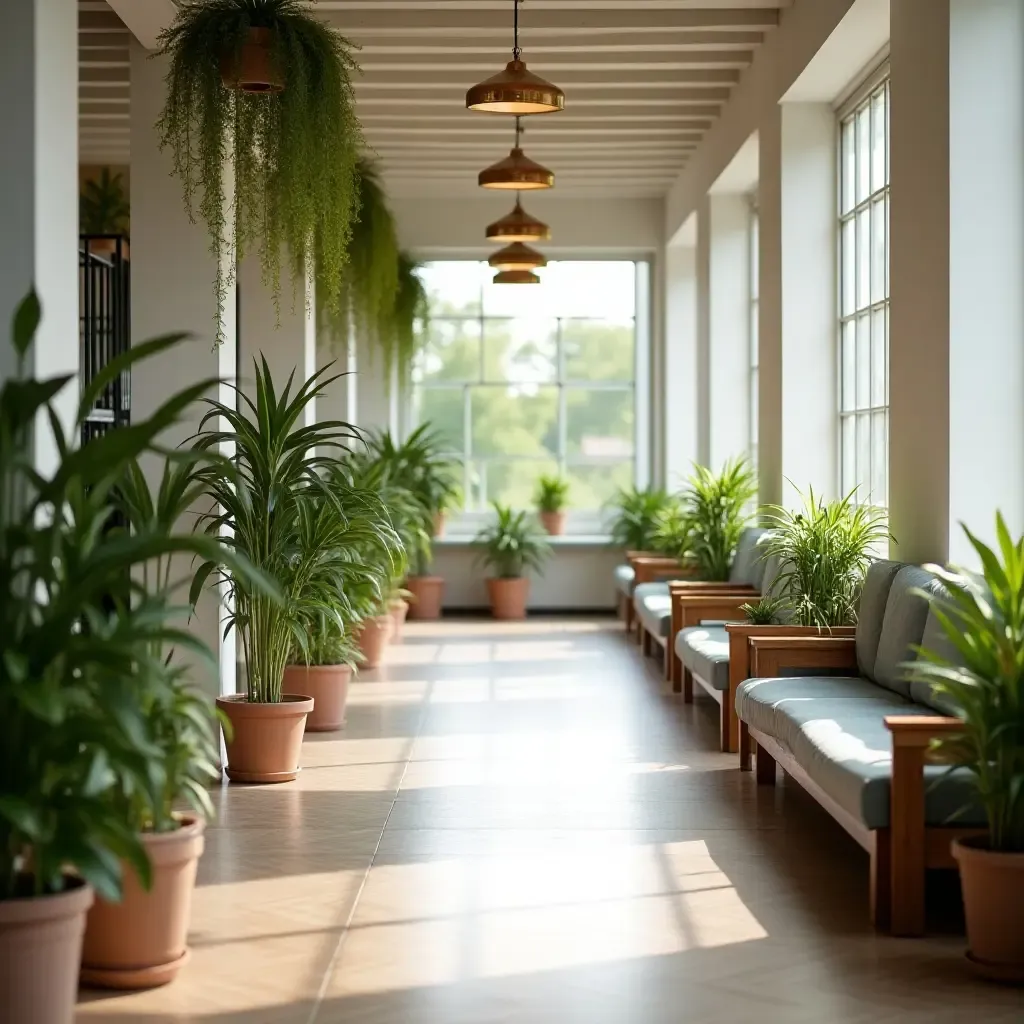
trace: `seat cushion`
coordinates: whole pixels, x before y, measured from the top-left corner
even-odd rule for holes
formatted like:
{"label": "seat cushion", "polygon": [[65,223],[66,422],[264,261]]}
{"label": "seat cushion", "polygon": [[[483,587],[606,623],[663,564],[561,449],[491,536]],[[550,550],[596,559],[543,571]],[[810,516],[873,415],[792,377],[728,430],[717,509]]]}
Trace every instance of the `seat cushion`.
{"label": "seat cushion", "polygon": [[[745,681],[737,692],[736,705],[740,720],[777,740],[808,775],[837,804],[872,830],[889,825],[891,784],[891,735],[883,722],[886,715],[931,715],[932,710],[902,699],[898,695],[861,677],[802,677]],[[926,822],[930,825],[944,825],[966,806],[970,809],[956,820],[957,825],[980,826],[986,823],[982,811],[972,799],[973,792],[968,775],[961,771],[950,774],[942,765],[925,768]]]}
{"label": "seat cushion", "polygon": [[675,651],[684,665],[693,673],[719,691],[728,690],[729,672],[729,636],[724,626],[696,626],[680,630],[676,637]]}
{"label": "seat cushion", "polygon": [[761,539],[768,531],[759,527],[749,527],[742,531],[733,560],[729,576],[729,582],[759,586],[759,578],[763,575],[762,560]]}
{"label": "seat cushion", "polygon": [[904,563],[879,559],[868,568],[859,604],[856,639],[857,661],[860,674],[870,679],[874,676],[875,661],[887,602],[893,581],[899,570],[905,567]]}
{"label": "seat cushion", "polygon": [[911,684],[907,676],[906,664],[916,657],[915,647],[921,643],[929,607],[928,599],[921,591],[934,590],[937,582],[934,575],[919,567],[910,565],[900,568],[893,579],[886,605],[873,671],[866,675],[880,685],[908,699],[911,693]]}
{"label": "seat cushion", "polygon": [[636,586],[633,593],[634,605],[637,616],[647,631],[655,636],[664,637],[669,636],[671,625],[671,600],[668,583],[663,582],[651,582]]}
{"label": "seat cushion", "polygon": [[615,566],[614,577],[616,591],[628,597],[632,594],[635,571],[629,564]]}

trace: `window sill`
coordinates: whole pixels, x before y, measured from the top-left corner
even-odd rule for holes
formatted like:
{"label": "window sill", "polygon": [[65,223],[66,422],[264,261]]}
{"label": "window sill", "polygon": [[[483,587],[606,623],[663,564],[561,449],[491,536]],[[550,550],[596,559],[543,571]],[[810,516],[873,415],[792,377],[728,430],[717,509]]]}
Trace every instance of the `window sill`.
{"label": "window sill", "polygon": [[[553,548],[566,547],[608,547],[611,543],[611,539],[608,535],[596,534],[567,534],[559,536],[551,536],[547,538]],[[436,548],[453,548],[473,546],[475,542],[475,534],[466,534],[452,533],[436,539],[432,542]]]}

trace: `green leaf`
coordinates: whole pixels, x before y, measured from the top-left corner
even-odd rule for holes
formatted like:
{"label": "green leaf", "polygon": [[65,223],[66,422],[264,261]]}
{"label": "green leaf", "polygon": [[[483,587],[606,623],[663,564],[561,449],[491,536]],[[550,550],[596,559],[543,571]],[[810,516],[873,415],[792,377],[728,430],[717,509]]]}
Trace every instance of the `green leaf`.
{"label": "green leaf", "polygon": [[12,333],[12,343],[20,358],[24,358],[33,341],[41,320],[41,305],[37,294],[34,289],[19,303],[13,318]]}

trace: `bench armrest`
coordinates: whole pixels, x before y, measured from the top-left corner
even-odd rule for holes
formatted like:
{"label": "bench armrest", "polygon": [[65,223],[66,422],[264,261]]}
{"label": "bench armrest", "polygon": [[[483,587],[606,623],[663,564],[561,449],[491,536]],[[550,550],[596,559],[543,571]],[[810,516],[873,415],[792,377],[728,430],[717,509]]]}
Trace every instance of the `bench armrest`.
{"label": "bench armrest", "polygon": [[634,571],[634,586],[644,583],[678,577],[686,575],[686,570],[677,559],[661,556],[642,556],[631,561]]}
{"label": "bench armrest", "polygon": [[931,747],[935,740],[959,735],[964,732],[965,725],[959,718],[944,716],[886,716],[884,720],[887,728],[892,734],[893,748],[918,748],[924,750]]}
{"label": "bench armrest", "polygon": [[856,672],[857,668],[855,637],[824,636],[771,637],[751,636],[747,640],[750,650],[750,677],[767,678],[783,676],[796,669],[840,669]]}
{"label": "bench armrest", "polygon": [[708,581],[696,579],[671,579],[669,583],[670,592],[688,594],[707,593],[716,594],[720,593],[745,595],[750,599],[757,599],[761,593],[755,588],[747,584],[735,583],[724,581]]}

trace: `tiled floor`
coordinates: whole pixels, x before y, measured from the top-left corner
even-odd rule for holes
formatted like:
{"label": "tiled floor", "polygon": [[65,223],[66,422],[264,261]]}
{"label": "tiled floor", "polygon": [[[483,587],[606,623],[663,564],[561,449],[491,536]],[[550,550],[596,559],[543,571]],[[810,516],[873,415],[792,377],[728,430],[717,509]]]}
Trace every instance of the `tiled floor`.
{"label": "tiled floor", "polygon": [[191,964],[172,987],[132,996],[84,994],[78,1020],[95,1024],[644,1024],[775,1022],[829,1024],[1016,1022],[1024,1020],[1022,993],[975,983],[962,956],[963,939],[954,933],[920,942],[875,936],[867,922],[866,857],[797,787],[760,790],[732,758],[715,753],[716,723],[709,703],[687,707],[662,693],[656,663],[645,665],[615,623],[547,620],[514,625],[462,622],[412,626],[385,671],[364,674],[354,688],[345,732],[307,739],[300,781],[279,787],[226,787],[219,793],[220,819],[210,828],[194,910]]}

